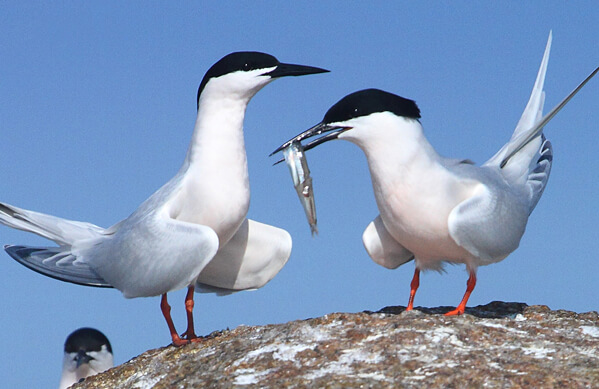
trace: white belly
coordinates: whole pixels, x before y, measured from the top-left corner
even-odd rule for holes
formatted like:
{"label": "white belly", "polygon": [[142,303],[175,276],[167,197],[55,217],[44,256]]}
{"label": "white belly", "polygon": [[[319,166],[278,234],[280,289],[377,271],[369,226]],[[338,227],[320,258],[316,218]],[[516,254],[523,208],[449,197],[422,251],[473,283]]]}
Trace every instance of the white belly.
{"label": "white belly", "polygon": [[448,217],[453,208],[466,197],[468,191],[455,181],[452,176],[443,171],[433,172],[426,177],[420,176],[410,176],[402,177],[402,183],[391,183],[387,181],[387,185],[383,185],[378,181],[373,181],[376,201],[383,221],[390,234],[403,246],[412,252],[424,268],[439,268],[443,260],[462,263],[467,262],[471,255],[464,249],[456,244],[449,234],[448,223]]}

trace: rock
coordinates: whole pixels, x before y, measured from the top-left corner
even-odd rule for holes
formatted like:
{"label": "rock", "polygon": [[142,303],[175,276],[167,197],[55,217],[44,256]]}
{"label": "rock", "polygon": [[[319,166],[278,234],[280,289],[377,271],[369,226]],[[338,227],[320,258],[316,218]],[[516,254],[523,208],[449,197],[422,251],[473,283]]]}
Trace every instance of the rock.
{"label": "rock", "polygon": [[580,314],[562,310],[553,311],[545,306],[530,306],[520,303],[493,302],[486,305],[467,309],[463,316],[446,317],[442,315],[450,307],[420,308],[406,313],[404,307],[387,307],[377,312],[335,313],[318,318],[258,327],[241,326],[233,330],[213,333],[202,342],[178,348],[170,346],[148,351],[124,364],[77,384],[73,388],[156,388],[237,387],[249,386],[273,388],[295,387],[341,388],[398,387],[504,387],[599,387],[599,316],[596,311]]}

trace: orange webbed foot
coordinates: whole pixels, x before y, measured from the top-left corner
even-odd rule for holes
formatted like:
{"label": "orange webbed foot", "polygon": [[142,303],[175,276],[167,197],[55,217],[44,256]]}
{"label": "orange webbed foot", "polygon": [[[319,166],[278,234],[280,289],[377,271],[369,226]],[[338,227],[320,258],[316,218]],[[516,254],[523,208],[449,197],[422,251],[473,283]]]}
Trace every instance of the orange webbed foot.
{"label": "orange webbed foot", "polygon": [[177,336],[173,336],[172,341],[172,345],[175,347],[181,347],[191,343],[191,341],[186,339],[181,339],[181,338]]}
{"label": "orange webbed foot", "polygon": [[444,314],[444,316],[453,316],[460,315],[464,314],[465,308],[461,308],[459,307],[455,309]]}

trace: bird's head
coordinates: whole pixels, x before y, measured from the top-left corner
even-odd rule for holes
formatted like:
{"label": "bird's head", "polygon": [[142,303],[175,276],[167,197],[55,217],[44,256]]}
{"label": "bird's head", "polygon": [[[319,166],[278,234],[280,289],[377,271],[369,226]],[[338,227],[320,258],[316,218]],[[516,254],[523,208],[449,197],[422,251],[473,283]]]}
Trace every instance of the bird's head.
{"label": "bird's head", "polygon": [[113,358],[111,344],[104,334],[97,330],[92,328],[80,328],[69,335],[65,342],[64,348],[65,364],[64,368],[73,371],[80,371],[83,373],[78,375],[86,376],[88,372],[92,374],[103,371],[113,366]]}
{"label": "bird's head", "polygon": [[208,95],[244,98],[248,100],[252,97],[263,87],[276,78],[288,76],[298,76],[328,72],[328,70],[309,66],[281,63],[274,56],[264,53],[247,51],[249,52],[235,52],[227,55],[213,65],[205,75],[199,87],[197,96],[198,108],[201,96]]}
{"label": "bird's head", "polygon": [[285,148],[293,141],[299,141],[323,134],[320,138],[315,139],[303,146],[305,151],[333,139],[344,139],[349,140],[360,145],[364,140],[374,138],[375,132],[386,131],[393,126],[395,121],[402,120],[415,121],[420,118],[420,111],[414,101],[377,89],[365,89],[347,95],[331,107],[326,113],[322,121],[316,125],[296,136],[276,149],[273,154]]}

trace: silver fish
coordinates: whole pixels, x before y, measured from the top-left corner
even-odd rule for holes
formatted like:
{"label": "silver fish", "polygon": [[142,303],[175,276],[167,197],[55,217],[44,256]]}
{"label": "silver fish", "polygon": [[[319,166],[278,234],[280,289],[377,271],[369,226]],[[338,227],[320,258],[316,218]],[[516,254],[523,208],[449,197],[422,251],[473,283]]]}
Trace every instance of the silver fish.
{"label": "silver fish", "polygon": [[307,162],[302,145],[299,141],[292,141],[288,146],[283,149],[284,158],[289,168],[297,194],[303,207],[310,226],[311,232],[313,236],[318,233],[316,212],[313,189],[312,180]]}

